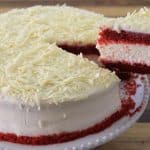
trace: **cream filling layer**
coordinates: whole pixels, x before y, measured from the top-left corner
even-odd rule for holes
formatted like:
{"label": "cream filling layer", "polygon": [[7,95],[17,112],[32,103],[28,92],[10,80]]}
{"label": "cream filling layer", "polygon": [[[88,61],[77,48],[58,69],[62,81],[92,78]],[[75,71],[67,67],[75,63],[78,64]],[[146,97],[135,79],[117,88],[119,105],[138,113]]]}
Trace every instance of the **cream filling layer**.
{"label": "cream filling layer", "polygon": [[31,107],[32,106],[20,105],[15,103],[11,103],[8,97],[4,95],[0,97],[4,101],[0,101],[0,132],[7,133],[14,133],[18,135],[35,136],[56,134],[54,133],[69,132],[76,131],[85,129],[94,125],[100,122],[121,108],[121,102],[119,96],[119,88],[118,83],[116,83],[106,91],[102,92],[98,91],[91,95],[84,101],[68,102],[57,105],[53,104],[47,105],[49,104],[43,104],[39,107],[35,106]]}
{"label": "cream filling layer", "polygon": [[101,59],[105,59],[113,61],[123,61],[128,62],[133,64],[134,63],[138,63],[150,65],[150,46],[143,45],[139,44],[113,44],[101,45],[97,44],[97,47],[99,51],[101,56],[100,57]]}

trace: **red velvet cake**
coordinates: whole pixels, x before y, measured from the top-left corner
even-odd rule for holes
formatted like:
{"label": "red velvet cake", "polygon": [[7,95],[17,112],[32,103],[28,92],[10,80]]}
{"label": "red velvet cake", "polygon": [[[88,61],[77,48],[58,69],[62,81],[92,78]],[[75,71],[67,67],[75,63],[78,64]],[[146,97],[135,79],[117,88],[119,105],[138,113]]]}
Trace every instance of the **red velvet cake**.
{"label": "red velvet cake", "polygon": [[97,47],[100,53],[100,55],[99,59],[104,66],[113,69],[118,69],[123,72],[133,72],[146,74],[150,73],[150,9],[146,8],[142,8],[139,12],[135,12],[131,14],[128,14],[126,17],[122,18],[118,18],[113,20],[108,24],[105,25],[102,29],[99,34],[99,37],[97,43]]}
{"label": "red velvet cake", "polygon": [[[131,97],[135,94],[137,86],[134,80],[127,83],[125,87],[126,96],[123,101],[120,97],[120,81],[116,74],[107,69],[100,67],[93,61],[83,57],[85,54],[99,55],[95,48],[96,41],[98,36],[99,28],[103,23],[109,21],[103,15],[67,6],[39,6],[23,9],[16,9],[0,15],[0,93],[0,141],[6,141],[23,144],[38,145],[60,143],[76,139],[102,131],[124,116],[130,116],[130,110],[136,106]],[[139,45],[142,50],[141,55],[144,49],[149,46],[149,40],[145,40],[147,35],[142,34],[143,44],[139,38],[135,38],[136,42],[134,44],[132,36],[138,35],[122,29],[120,33],[109,29],[104,29],[100,32],[101,37],[98,41],[98,47],[101,47],[107,52],[106,46],[114,46],[113,43],[118,43],[106,54],[115,55],[117,44],[126,44],[126,36],[131,37],[127,44],[131,43],[131,47],[138,47]],[[119,61],[118,57],[113,61],[112,57],[104,57],[103,53],[100,48],[101,56],[103,61],[114,62]],[[145,62],[140,60],[133,63],[133,67],[136,63],[140,64],[143,70],[143,64],[147,66],[148,58],[144,55]],[[143,13],[146,19],[147,15],[148,10],[143,9],[139,14]],[[132,56],[131,58],[133,61],[137,60],[138,53],[135,60]],[[83,52],[79,55],[73,55]],[[127,50],[123,48],[120,50]],[[126,62],[130,64],[131,61]],[[133,17],[137,15],[135,13]]]}

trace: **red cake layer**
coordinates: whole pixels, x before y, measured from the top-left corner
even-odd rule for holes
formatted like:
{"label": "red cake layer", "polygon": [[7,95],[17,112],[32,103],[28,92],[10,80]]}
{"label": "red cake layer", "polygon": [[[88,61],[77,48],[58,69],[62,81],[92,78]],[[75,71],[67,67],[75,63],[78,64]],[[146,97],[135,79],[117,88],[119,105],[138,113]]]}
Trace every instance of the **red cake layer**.
{"label": "red cake layer", "polygon": [[104,29],[103,29],[101,33],[100,31],[100,38],[98,39],[98,43],[101,44],[117,43],[124,43],[137,44],[141,44],[150,45],[150,34],[142,33],[133,32],[129,31],[122,30],[119,32],[112,30],[108,28]]}
{"label": "red cake layer", "polygon": [[[131,97],[133,95],[136,93],[137,87],[140,85],[137,85],[134,78],[132,77],[131,81],[125,82],[124,88],[126,89],[125,92],[128,97],[126,100],[122,100],[122,104],[121,109],[116,112],[107,118],[103,121],[96,124],[86,129],[72,132],[67,132],[45,136],[32,137],[24,136],[18,136],[14,134],[8,133],[6,134],[1,132],[0,135],[0,140],[3,141],[7,141],[15,143],[27,144],[34,145],[39,145],[52,144],[65,142],[80,138],[88,135],[97,133],[104,130],[105,129],[110,126],[118,120],[124,116],[130,116],[134,115],[134,112],[131,115],[130,110],[133,109],[135,106],[135,104]],[[135,111],[136,112],[140,110],[140,108],[138,108]]]}
{"label": "red cake layer", "polygon": [[100,58],[100,61],[105,67],[115,71],[115,70],[119,70],[121,72],[130,72],[134,73],[149,74],[150,72],[150,66],[149,66],[145,64],[140,63],[136,63],[130,64],[129,62],[123,61],[114,61],[106,59],[104,59]]}
{"label": "red cake layer", "polygon": [[96,50],[96,45],[91,44],[82,46],[78,45],[72,45],[64,44],[60,44],[62,45],[57,45],[60,47],[65,50],[74,54],[78,54],[83,53],[84,55],[88,54],[99,55],[99,53],[97,49]]}

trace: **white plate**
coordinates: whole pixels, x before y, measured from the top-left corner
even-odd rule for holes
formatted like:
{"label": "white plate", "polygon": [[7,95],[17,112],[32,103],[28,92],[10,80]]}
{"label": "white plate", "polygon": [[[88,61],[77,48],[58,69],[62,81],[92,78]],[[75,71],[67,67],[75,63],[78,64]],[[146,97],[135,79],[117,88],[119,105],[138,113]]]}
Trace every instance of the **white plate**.
{"label": "white plate", "polygon": [[[113,139],[133,125],[140,117],[143,113],[145,109],[148,102],[150,90],[149,83],[147,76],[143,75],[139,75],[139,76],[136,80],[136,82],[141,84],[142,85],[138,87],[135,96],[131,98],[133,98],[136,104],[136,108],[135,109],[143,103],[142,107],[139,112],[137,112],[131,117],[127,117],[129,116],[124,117],[115,123],[110,127],[101,132],[78,139],[73,141],[60,144],[55,144],[43,146],[32,146],[17,144],[6,142],[0,142],[0,150],[83,150],[93,148],[103,144]],[[146,79],[142,80],[141,81],[141,77],[143,77]]]}

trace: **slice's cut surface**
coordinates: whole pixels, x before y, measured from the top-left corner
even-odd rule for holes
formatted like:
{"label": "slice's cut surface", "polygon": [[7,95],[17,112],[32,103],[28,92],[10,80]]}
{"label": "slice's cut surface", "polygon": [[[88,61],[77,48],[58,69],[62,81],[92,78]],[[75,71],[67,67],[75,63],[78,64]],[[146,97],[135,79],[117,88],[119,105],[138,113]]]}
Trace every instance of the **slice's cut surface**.
{"label": "slice's cut surface", "polygon": [[107,67],[113,69],[118,69],[123,72],[127,72],[146,73],[150,73],[150,31],[148,27],[149,25],[150,27],[150,10],[146,8],[142,9],[138,12],[134,12],[133,14],[129,14],[124,18],[118,18],[113,20],[101,30],[99,38],[97,42],[97,47],[100,53],[100,61]]}

